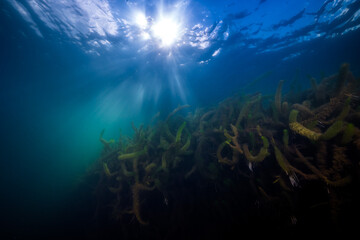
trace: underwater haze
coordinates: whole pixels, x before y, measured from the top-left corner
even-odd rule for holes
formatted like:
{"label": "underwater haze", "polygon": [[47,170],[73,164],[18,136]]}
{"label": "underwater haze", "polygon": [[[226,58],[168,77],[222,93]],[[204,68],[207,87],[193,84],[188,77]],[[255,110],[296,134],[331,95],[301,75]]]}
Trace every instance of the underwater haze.
{"label": "underwater haze", "polygon": [[360,0],[320,0],[298,1],[274,0],[158,0],[0,0],[0,125],[2,136],[0,146],[0,238],[6,239],[225,239],[231,236],[273,234],[277,236],[315,232],[323,234],[344,234],[356,232],[360,195],[360,46]]}

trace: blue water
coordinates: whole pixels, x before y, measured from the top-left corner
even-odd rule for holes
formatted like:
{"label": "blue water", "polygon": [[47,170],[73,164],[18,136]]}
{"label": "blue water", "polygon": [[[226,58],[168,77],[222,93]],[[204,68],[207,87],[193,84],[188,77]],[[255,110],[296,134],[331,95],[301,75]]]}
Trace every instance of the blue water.
{"label": "blue water", "polygon": [[264,95],[275,93],[279,80],[285,80],[283,90],[287,93],[293,80],[298,79],[300,89],[311,88],[308,74],[318,79],[338,72],[340,65],[345,62],[350,63],[350,69],[357,78],[360,74],[360,1],[353,0],[323,1],[318,0],[310,1],[263,0],[257,1],[208,1],[204,0],[156,1],[69,0],[65,1],[45,0],[1,0],[0,6],[0,123],[2,136],[0,146],[0,209],[1,233],[8,239],[19,239],[41,235],[41,229],[57,229],[55,215],[73,195],[74,191],[89,167],[99,158],[102,148],[99,138],[100,131],[105,128],[105,139],[117,138],[121,129],[123,134],[132,136],[131,121],[137,126],[149,123],[152,117],[158,112],[165,116],[179,105],[189,104],[193,113],[197,108],[215,106],[224,99],[236,93],[249,94],[260,92]]}

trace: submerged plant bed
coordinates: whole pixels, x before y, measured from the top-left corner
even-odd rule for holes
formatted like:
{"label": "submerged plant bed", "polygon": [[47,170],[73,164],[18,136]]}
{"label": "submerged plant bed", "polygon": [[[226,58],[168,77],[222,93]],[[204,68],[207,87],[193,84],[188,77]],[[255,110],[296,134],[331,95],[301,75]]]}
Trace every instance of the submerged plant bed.
{"label": "submerged plant bed", "polygon": [[338,74],[324,78],[318,83],[312,78],[312,88],[300,93],[290,92],[282,96],[282,80],[274,96],[250,95],[235,95],[208,109],[199,109],[184,116],[183,111],[191,109],[188,105],[180,106],[163,119],[156,115],[149,126],[132,126],[134,133],[132,138],[120,136],[118,140],[106,141],[100,134],[100,140],[104,146],[103,153],[89,173],[88,178],[97,181],[93,197],[97,200],[93,215],[97,225],[91,230],[102,236],[126,239],[201,239],[218,237],[239,236],[243,233],[263,234],[267,233],[326,232],[346,232],[357,224],[350,219],[357,218],[359,197],[360,111],[360,80],[354,77],[347,64],[342,64]]}

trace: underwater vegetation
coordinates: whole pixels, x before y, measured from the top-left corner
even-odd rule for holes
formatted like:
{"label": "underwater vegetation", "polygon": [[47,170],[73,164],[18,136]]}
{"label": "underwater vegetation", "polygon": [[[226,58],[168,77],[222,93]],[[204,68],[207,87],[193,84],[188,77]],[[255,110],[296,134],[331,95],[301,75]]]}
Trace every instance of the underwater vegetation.
{"label": "underwater vegetation", "polygon": [[282,90],[284,81],[280,81],[274,95],[270,96],[237,94],[208,109],[199,109],[189,113],[190,105],[179,106],[162,119],[158,113],[148,126],[132,126],[134,134],[131,138],[120,135],[118,140],[105,140],[101,132],[100,140],[104,147],[100,158],[88,173],[96,182],[94,196],[97,200],[95,218],[103,225],[112,226],[112,233],[127,238],[153,237],[158,239],[187,237],[194,238],[207,235],[224,236],[233,232],[260,229],[283,232],[299,229],[326,231],[344,231],[352,227],[350,217],[358,214],[360,167],[359,163],[360,145],[360,80],[350,72],[349,65],[344,63],[336,74],[317,80],[311,76],[311,88],[301,92],[284,94]]}

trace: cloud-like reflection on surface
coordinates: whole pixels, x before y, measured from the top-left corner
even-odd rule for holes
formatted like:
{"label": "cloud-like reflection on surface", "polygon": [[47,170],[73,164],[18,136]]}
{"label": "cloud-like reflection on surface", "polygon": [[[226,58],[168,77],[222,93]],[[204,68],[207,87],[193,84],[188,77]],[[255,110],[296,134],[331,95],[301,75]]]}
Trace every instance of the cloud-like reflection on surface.
{"label": "cloud-like reflection on surface", "polygon": [[[186,79],[182,73],[183,69],[194,67],[205,68],[215,61],[234,52],[238,53],[249,51],[258,55],[277,52],[319,39],[331,39],[347,34],[360,28],[360,1],[353,0],[343,1],[289,1],[283,0],[251,1],[241,1],[173,0],[164,1],[144,0],[113,1],[105,0],[28,0],[21,4],[19,0],[7,0],[36,34],[46,39],[71,42],[96,59],[104,72],[117,71],[126,71],[118,80],[118,86],[113,86],[112,90],[104,91],[101,97],[105,103],[117,96],[122,104],[127,101],[126,96],[134,95],[133,101],[125,106],[134,109],[140,109],[144,101],[157,103],[162,93],[168,91],[180,101],[186,102],[190,94],[185,85],[192,79]],[[296,50],[281,58],[282,63],[306,54],[306,50]],[[115,94],[118,90],[126,91],[124,95]],[[132,75],[132,81],[128,80],[128,75]],[[111,108],[104,104],[104,109]],[[105,64],[103,58],[107,59]]]}
{"label": "cloud-like reflection on surface", "polygon": [[[264,1],[241,4],[233,2],[216,3],[213,9],[206,6],[208,2],[196,1],[138,1],[110,2],[106,0],[78,0],[66,1],[44,0],[28,0],[28,5],[22,5],[16,0],[7,0],[30,24],[39,36],[43,35],[42,31],[32,19],[37,16],[46,27],[52,30],[66,35],[74,42],[81,45],[89,44],[83,47],[85,51],[100,55],[102,45],[93,45],[94,41],[105,40],[113,45],[120,42],[132,48],[139,44],[148,46],[140,48],[156,51],[156,47],[173,45],[179,47],[192,47],[195,51],[208,49],[219,41],[226,41],[235,38],[245,43],[240,47],[256,47],[261,52],[275,51],[280,49],[279,44],[274,45],[266,40],[276,38],[285,47],[287,43],[299,43],[324,36],[330,38],[355,30],[360,27],[358,1],[340,1],[286,2],[280,4],[283,0]],[[269,9],[274,2],[280,7]],[[31,9],[36,15],[29,13],[26,7]],[[304,37],[297,37],[299,31],[303,33]],[[238,42],[234,40],[226,44]],[[163,28],[166,33],[162,35]]]}

